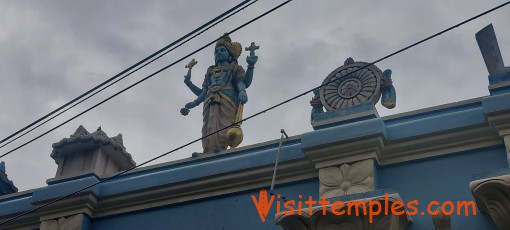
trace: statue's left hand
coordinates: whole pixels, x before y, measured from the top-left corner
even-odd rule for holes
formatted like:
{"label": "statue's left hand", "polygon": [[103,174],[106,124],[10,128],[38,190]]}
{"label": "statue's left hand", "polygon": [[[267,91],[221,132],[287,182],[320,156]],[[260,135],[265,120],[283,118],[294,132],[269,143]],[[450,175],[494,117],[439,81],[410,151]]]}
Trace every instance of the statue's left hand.
{"label": "statue's left hand", "polygon": [[240,91],[238,97],[239,97],[239,101],[241,104],[245,104],[248,100],[248,98],[247,94],[245,90],[241,90],[243,91]]}
{"label": "statue's left hand", "polygon": [[246,60],[248,64],[248,66],[252,66],[253,67],[256,63],[258,60],[258,56],[253,55],[255,56],[248,55],[246,59]]}

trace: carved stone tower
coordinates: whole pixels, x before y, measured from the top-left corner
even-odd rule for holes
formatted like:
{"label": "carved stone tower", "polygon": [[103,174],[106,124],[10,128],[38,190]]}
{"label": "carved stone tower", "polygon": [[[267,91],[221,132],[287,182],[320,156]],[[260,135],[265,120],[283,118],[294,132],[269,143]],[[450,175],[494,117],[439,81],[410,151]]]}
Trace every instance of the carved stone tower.
{"label": "carved stone tower", "polygon": [[135,163],[132,158],[123,145],[122,134],[111,138],[99,128],[94,133],[90,133],[82,126],[80,126],[69,138],[65,138],[60,141],[52,145],[53,149],[51,156],[57,163],[58,167],[55,179],[77,176],[92,173],[100,177],[104,177],[135,166]]}
{"label": "carved stone tower", "polygon": [[13,182],[8,179],[5,168],[5,164],[4,162],[0,162],[0,196],[3,195],[4,195],[17,192],[19,190],[14,186]]}

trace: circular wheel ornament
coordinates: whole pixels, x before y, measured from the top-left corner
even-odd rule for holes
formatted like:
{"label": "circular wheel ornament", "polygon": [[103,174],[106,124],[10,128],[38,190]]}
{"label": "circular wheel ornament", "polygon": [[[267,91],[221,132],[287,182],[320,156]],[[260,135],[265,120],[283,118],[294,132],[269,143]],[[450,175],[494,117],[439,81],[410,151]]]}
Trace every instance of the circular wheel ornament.
{"label": "circular wheel ornament", "polygon": [[379,68],[374,65],[369,66],[362,69],[361,68],[369,64],[364,62],[355,62],[339,67],[329,74],[322,84],[328,84],[320,88],[320,98],[323,105],[327,111],[332,111],[368,102],[377,103],[381,97],[380,84],[381,84],[382,72]]}

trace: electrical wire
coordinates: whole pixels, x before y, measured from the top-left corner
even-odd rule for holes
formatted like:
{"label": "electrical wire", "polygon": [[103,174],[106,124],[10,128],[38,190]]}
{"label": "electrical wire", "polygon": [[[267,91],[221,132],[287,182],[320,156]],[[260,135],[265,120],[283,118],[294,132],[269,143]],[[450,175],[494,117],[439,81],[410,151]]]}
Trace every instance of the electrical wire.
{"label": "electrical wire", "polygon": [[[112,82],[103,88],[93,93],[76,103],[48,119],[27,131],[6,143],[0,146],[2,148],[24,136],[43,125],[57,117],[71,109],[99,93],[108,88],[112,85],[120,81],[148,65],[162,57],[172,51],[178,48],[189,41],[200,35],[208,30],[213,27],[227,19],[241,11],[253,4],[259,0],[255,0],[237,10],[225,17],[211,25],[189,38],[172,48],[172,49],[168,50],[150,61],[144,64],[132,71],[120,78]],[[5,155],[1,155],[0,158],[1,158]]]}
{"label": "electrical wire", "polygon": [[[107,178],[103,178],[99,181],[91,185],[85,187],[67,195],[58,198],[48,202],[35,208],[17,215],[6,220],[0,223],[0,226],[28,214],[36,211],[64,199],[72,196],[95,186],[99,184],[112,179],[120,176],[137,168],[149,163],[162,157],[170,153],[178,150],[209,136],[221,131],[220,129],[219,131],[212,133],[187,144],[180,147],[175,150],[169,152],[152,159],[143,163],[130,168]],[[162,71],[170,67],[196,53],[204,49],[208,46],[212,44],[223,37],[222,36],[196,50],[173,63],[157,71],[152,74],[119,92],[106,99],[92,107],[79,114],[56,127],[54,129],[66,123],[80,115],[90,110],[112,98],[117,95]],[[231,34],[259,19],[274,11],[279,8],[289,3],[294,0],[288,0],[273,8],[260,15],[236,28],[226,34]]]}
{"label": "electrical wire", "polygon": [[[0,140],[0,144],[8,140],[31,127],[75,102],[88,95],[94,91],[114,80],[138,66],[143,63],[163,52],[169,48],[180,42],[199,31],[208,26],[214,23],[226,15],[232,12],[246,4],[252,0],[245,0],[211,20],[168,45],[154,53],[145,58],[114,76],[77,97],[56,109],[19,130],[5,138]],[[149,64],[158,59],[162,56],[166,54],[171,51],[168,51],[163,54],[147,63],[141,67],[133,71],[127,75],[121,78],[121,80]],[[43,125],[41,124],[36,127],[21,135],[0,147],[1,148],[25,135],[35,129]],[[57,116],[70,109],[70,107],[62,112],[51,118],[43,124],[51,120]],[[109,84],[109,85],[95,93],[92,96],[98,93],[111,86],[113,84]],[[77,105],[91,97],[91,95],[83,100],[72,106],[71,108]],[[212,27],[211,26],[199,33],[202,33]],[[184,43],[192,39],[189,39],[179,45],[180,46]],[[227,18],[233,15],[231,13]],[[241,9],[242,10],[247,7],[246,6]],[[241,10],[239,10],[234,13],[234,14],[238,12]],[[248,5],[254,4],[253,2]],[[225,18],[220,21],[226,20]],[[119,82],[118,80],[113,83]],[[219,23],[213,24],[215,25]],[[197,36],[195,35],[193,38]]]}
{"label": "electrical wire", "polygon": [[[49,130],[43,133],[11,150],[1,155],[0,154],[0,158],[4,157],[17,150],[25,146],[42,137],[66,124],[80,116],[88,112],[102,104],[108,101],[124,92],[141,83],[150,78],[171,67],[185,59],[193,55],[206,48],[210,45],[214,43],[223,37],[223,36],[210,42],[196,50],[183,57],[172,63],[164,67],[129,86],[114,94],[91,107],[85,110],[63,122]],[[263,17],[284,5],[294,0],[287,0],[281,4],[252,19],[225,34],[231,34],[250,24],[259,19]]]}
{"label": "electrical wire", "polygon": [[[104,178],[94,184],[87,186],[68,195],[58,198],[38,207],[20,214],[0,223],[0,226],[13,220],[59,201],[84,191],[106,181],[110,180],[133,170],[181,149],[197,142],[203,139],[239,124],[264,113],[289,102],[307,94],[314,90],[332,83],[335,80],[332,80],[284,101],[259,112],[232,124],[232,125],[225,127],[214,132],[192,141],[140,164],[107,178]],[[466,20],[419,41],[394,52],[368,64],[356,70],[347,73],[346,76],[366,68],[388,58],[411,48],[431,39],[456,28],[505,6],[510,4],[510,1],[509,1]],[[293,0],[288,0],[262,15],[264,15],[292,1]],[[187,57],[204,48],[203,47],[187,56]],[[232,31],[236,31],[243,27],[239,27]],[[219,38],[209,44],[211,44],[221,38]],[[161,70],[168,68],[168,65]]]}

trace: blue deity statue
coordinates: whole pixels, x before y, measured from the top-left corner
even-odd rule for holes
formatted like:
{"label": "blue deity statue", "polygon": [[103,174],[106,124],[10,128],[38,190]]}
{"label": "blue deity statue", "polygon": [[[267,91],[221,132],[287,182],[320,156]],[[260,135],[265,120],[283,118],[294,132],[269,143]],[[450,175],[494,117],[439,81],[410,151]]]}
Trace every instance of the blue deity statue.
{"label": "blue deity statue", "polygon": [[[184,82],[188,87],[197,97],[194,101],[187,103],[181,112],[185,116],[190,110],[203,102],[203,119],[202,136],[208,136],[202,140],[203,153],[221,152],[229,147],[234,148],[238,146],[242,140],[242,132],[239,122],[236,126],[229,129],[224,128],[242,120],[243,105],[248,102],[248,96],[246,90],[250,85],[253,78],[254,66],[258,59],[254,52],[258,47],[253,44],[245,49],[251,53],[246,59],[248,66],[246,71],[237,62],[242,50],[241,44],[232,41],[227,34],[217,41],[214,52],[215,64],[208,68],[201,88],[195,85],[191,81],[191,68],[197,63],[193,60],[187,66],[188,72],[184,77]],[[219,130],[222,130],[215,134],[211,134]]]}
{"label": "blue deity statue", "polygon": [[5,164],[4,162],[0,162],[0,172],[5,174],[6,173]]}

